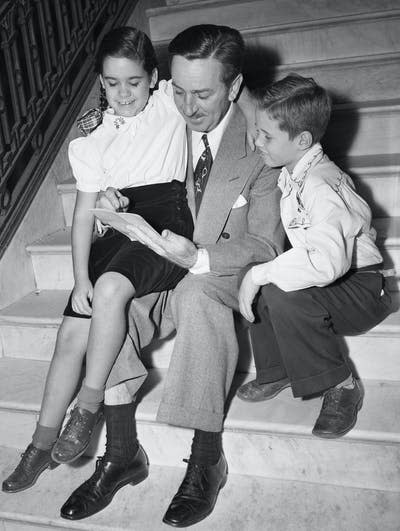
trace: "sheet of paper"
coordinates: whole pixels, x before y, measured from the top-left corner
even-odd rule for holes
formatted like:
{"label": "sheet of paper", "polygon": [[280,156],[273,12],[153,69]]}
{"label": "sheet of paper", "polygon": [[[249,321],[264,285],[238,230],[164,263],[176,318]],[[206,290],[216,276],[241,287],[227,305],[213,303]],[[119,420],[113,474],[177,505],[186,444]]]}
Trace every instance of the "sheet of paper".
{"label": "sheet of paper", "polygon": [[137,214],[130,213],[116,212],[111,210],[98,208],[89,209],[104,225],[108,225],[129,237],[132,235],[127,230],[128,225],[149,231],[156,239],[162,241],[161,237],[156,230],[152,228],[150,224],[141,216]]}

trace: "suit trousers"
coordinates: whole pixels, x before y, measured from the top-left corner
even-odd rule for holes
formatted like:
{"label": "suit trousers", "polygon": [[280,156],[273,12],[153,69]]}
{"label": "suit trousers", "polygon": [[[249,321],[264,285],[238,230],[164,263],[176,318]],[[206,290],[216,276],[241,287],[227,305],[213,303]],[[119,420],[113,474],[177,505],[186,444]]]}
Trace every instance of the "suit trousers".
{"label": "suit trousers", "polygon": [[392,312],[391,298],[384,290],[384,277],[378,272],[351,271],[327,287],[314,287],[286,293],[273,284],[263,285],[257,305],[258,320],[250,326],[250,338],[256,367],[258,383],[269,383],[286,377],[290,379],[293,395],[297,397],[318,393],[336,385],[347,378],[351,372],[343,336],[360,334],[375,326]]}
{"label": "suit trousers", "polygon": [[225,401],[228,395],[236,368],[239,351],[235,328],[233,310],[238,311],[237,286],[237,276],[218,276],[212,273],[195,275],[189,273],[177,286],[173,291],[147,295],[132,301],[129,313],[129,334],[109,377],[107,388],[124,381],[132,395],[140,389],[146,377],[147,372],[141,360],[142,349],[152,341],[154,337],[165,338],[176,330],[175,343],[157,416],[158,421],[180,426],[208,431],[222,431]]}

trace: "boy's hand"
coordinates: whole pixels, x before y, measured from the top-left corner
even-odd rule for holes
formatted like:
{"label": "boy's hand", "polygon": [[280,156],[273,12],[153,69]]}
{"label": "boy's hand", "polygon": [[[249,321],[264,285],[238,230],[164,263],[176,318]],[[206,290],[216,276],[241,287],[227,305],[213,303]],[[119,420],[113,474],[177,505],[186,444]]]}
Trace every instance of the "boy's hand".
{"label": "boy's hand", "polygon": [[103,208],[115,211],[120,211],[124,212],[127,211],[129,204],[129,198],[121,194],[121,192],[117,189],[109,186],[106,190],[99,193],[96,205],[97,208]]}
{"label": "boy's hand", "polygon": [[92,284],[89,279],[85,280],[81,280],[75,283],[74,289],[73,289],[71,301],[74,312],[85,315],[92,315],[92,309],[90,304],[93,298],[93,288]]}
{"label": "boy's hand", "polygon": [[252,309],[252,304],[256,295],[261,287],[255,284],[252,279],[251,268],[243,278],[239,291],[238,300],[239,298],[239,306],[240,312],[248,321],[253,322],[255,318]]}

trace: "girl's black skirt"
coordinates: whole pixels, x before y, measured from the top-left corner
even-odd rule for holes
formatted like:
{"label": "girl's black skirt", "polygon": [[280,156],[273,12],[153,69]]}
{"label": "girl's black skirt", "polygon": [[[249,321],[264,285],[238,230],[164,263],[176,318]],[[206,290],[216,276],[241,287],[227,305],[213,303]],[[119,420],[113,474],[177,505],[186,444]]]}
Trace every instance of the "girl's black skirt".
{"label": "girl's black skirt", "polygon": [[[89,260],[89,277],[94,287],[98,278],[105,272],[118,272],[130,280],[135,289],[135,297],[140,297],[150,293],[173,289],[188,271],[160,256],[139,242],[130,240],[127,236],[110,227],[103,236],[98,238],[92,243]],[[123,189],[121,193],[130,199],[128,212],[139,214],[158,232],[168,229],[187,238],[191,239],[193,235],[193,222],[190,210],[187,204],[185,184],[175,180],[171,182]],[[76,313],[72,309],[70,296],[64,312],[64,316],[90,318],[90,316]]]}

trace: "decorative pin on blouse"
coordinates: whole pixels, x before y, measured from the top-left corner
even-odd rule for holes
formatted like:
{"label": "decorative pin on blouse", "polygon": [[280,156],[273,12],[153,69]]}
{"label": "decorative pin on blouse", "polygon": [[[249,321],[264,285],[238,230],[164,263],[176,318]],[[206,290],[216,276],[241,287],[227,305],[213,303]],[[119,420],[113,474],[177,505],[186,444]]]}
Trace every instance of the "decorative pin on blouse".
{"label": "decorative pin on blouse", "polygon": [[118,129],[119,129],[121,125],[125,124],[125,121],[123,117],[122,116],[118,116],[113,122],[117,130]]}

